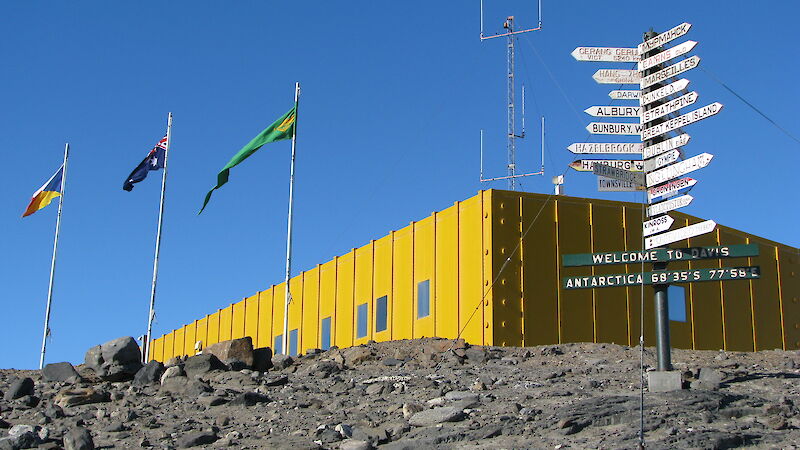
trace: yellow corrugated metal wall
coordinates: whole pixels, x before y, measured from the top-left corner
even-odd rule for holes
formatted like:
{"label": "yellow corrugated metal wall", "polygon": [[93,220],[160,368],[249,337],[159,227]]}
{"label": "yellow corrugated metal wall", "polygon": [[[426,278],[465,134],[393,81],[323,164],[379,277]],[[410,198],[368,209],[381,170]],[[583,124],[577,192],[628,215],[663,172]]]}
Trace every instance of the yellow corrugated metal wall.
{"label": "yellow corrugated metal wall", "polygon": [[[292,278],[289,329],[297,352],[329,345],[343,347],[369,342],[435,336],[454,338],[458,336],[475,345],[533,345],[572,342],[607,342],[634,345],[638,343],[642,295],[644,299],[645,344],[654,345],[652,288],[627,287],[580,290],[561,290],[561,277],[572,275],[594,275],[653,270],[650,264],[636,264],[562,268],[562,254],[641,249],[642,208],[640,204],[495,190],[488,190],[447,208]],[[720,225],[714,233],[679,242],[674,247],[753,243],[760,245],[760,257],[670,263],[669,269],[760,265],[763,274],[760,280],[694,283],[685,285],[686,322],[671,321],[672,346],[679,348],[718,349],[745,351],[779,348],[800,349],[800,253],[795,249]],[[151,341],[153,359],[164,361],[172,357],[193,354],[197,340],[203,347],[232,338],[251,336],[256,347],[273,347],[283,332],[285,286],[283,282]],[[675,212],[676,228],[699,222],[698,218]]]}

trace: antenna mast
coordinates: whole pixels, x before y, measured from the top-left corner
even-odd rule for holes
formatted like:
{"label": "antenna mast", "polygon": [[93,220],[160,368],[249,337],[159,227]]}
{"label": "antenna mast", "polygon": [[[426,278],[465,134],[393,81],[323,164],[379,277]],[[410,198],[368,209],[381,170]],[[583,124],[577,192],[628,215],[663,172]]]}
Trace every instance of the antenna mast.
{"label": "antenna mast", "polygon": [[[518,174],[516,170],[516,138],[525,138],[524,99],[524,84],[522,88],[522,129],[520,134],[516,134],[515,125],[516,110],[515,103],[515,70],[514,66],[515,52],[515,35],[528,32],[541,30],[542,25],[541,16],[541,0],[538,3],[538,13],[539,20],[538,27],[514,31],[514,16],[508,16],[503,25],[506,32],[489,36],[484,36],[483,23],[483,1],[481,0],[481,28],[480,37],[481,41],[488,39],[507,36],[507,155],[508,159],[507,168],[507,176],[484,179],[483,175],[482,156],[481,160],[481,175],[480,179],[482,182],[506,179],[508,180],[510,190],[516,190],[516,178],[534,175],[540,175],[544,173],[544,158],[539,172]],[[483,143],[481,139],[481,154],[483,151]]]}

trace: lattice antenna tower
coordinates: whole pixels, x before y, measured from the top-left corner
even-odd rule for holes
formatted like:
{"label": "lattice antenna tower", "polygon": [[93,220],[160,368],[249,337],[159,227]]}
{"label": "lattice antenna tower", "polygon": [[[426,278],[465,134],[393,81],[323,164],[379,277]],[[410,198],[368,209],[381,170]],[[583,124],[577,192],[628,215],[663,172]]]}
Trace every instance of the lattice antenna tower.
{"label": "lattice antenna tower", "polygon": [[515,190],[517,184],[516,179],[533,175],[544,175],[544,117],[541,118],[542,135],[541,154],[541,164],[540,171],[528,173],[517,173],[516,162],[516,139],[521,139],[525,137],[525,88],[522,84],[522,98],[521,131],[518,135],[515,128],[516,111],[515,94],[515,70],[514,66],[515,52],[515,39],[518,34],[541,30],[542,26],[541,0],[538,0],[538,27],[516,30],[514,26],[514,16],[508,16],[503,25],[504,32],[488,36],[484,35],[483,0],[480,0],[480,41],[503,37],[507,37],[507,155],[508,159],[506,176],[488,178],[484,178],[483,161],[483,130],[481,130],[481,154],[480,181],[485,182],[501,180],[508,180],[510,190]]}

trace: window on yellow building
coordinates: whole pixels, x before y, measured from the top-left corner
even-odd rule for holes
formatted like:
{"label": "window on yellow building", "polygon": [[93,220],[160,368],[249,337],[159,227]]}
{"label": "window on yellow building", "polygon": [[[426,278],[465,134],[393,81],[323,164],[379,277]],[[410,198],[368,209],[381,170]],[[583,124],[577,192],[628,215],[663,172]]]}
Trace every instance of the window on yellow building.
{"label": "window on yellow building", "polygon": [[669,320],[674,321],[683,322],[687,322],[686,301],[686,288],[682,286],[670,285],[667,292],[668,298]]}
{"label": "window on yellow building", "polygon": [[364,303],[357,306],[357,327],[356,338],[363,338],[367,336],[368,332],[368,303]]}
{"label": "window on yellow building", "polygon": [[430,315],[430,284],[429,280],[425,280],[418,283],[417,296],[417,319],[426,317]]}
{"label": "window on yellow building", "polygon": [[282,339],[282,335],[277,335],[274,340],[273,354],[277,355],[278,354],[282,354],[283,348]]}
{"label": "window on yellow building", "polygon": [[375,312],[376,316],[375,332],[385,331],[387,328],[388,317],[387,312],[387,308],[388,296],[382,296],[376,300]]}
{"label": "window on yellow building", "polygon": [[321,324],[321,350],[329,350],[331,346],[331,317],[327,317],[322,319]]}
{"label": "window on yellow building", "polygon": [[290,331],[289,342],[289,356],[297,356],[298,352],[298,329],[294,329]]}

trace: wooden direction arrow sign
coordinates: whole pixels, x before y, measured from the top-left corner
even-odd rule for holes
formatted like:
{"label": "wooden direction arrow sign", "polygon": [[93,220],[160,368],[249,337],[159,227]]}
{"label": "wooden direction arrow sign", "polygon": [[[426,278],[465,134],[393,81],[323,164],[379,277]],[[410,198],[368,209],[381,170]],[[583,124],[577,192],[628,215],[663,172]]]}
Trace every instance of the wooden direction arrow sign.
{"label": "wooden direction arrow sign", "polygon": [[600,176],[605,177],[640,185],[644,186],[644,174],[640,171],[636,172],[616,167],[606,164],[602,161],[598,161],[593,166],[593,174]]}
{"label": "wooden direction arrow sign", "polygon": [[652,217],[661,214],[687,206],[693,201],[693,197],[690,195],[682,195],[682,196],[671,199],[652,205],[647,208],[648,217]]}
{"label": "wooden direction arrow sign", "polygon": [[674,130],[715,115],[722,110],[723,104],[716,102],[706,106],[692,111],[688,113],[666,121],[643,130],[641,133],[641,139],[644,141],[668,132]]}
{"label": "wooden direction arrow sign", "polygon": [[579,254],[569,254],[563,255],[562,264],[565,267],[622,264],[632,264],[694,260],[728,258],[759,256],[759,244],[738,244],[733,245],[681,248],[674,249],[668,248],[659,248],[646,251],[634,251],[606,252]]}
{"label": "wooden direction arrow sign", "polygon": [[631,273],[607,275],[564,277],[562,287],[566,289],[595,288],[661,284],[682,283],[709,281],[748,280],[760,278],[760,266],[747,266],[730,268],[710,269],[671,270],[638,273]]}
{"label": "wooden direction arrow sign", "polygon": [[661,183],[681,176],[707,166],[714,156],[708,153],[701,154],[650,173],[646,174],[647,188]]}
{"label": "wooden direction arrow sign", "polygon": [[644,186],[640,184],[599,176],[597,177],[598,185],[598,192],[634,192],[644,190]]}
{"label": "wooden direction arrow sign", "polygon": [[629,154],[627,153],[641,154],[643,146],[641,143],[573,143],[566,148],[571,152],[578,154]]}
{"label": "wooden direction arrow sign", "polygon": [[593,76],[593,79],[600,84],[639,84],[641,79],[639,72],[635,70],[615,69],[598,69]]}
{"label": "wooden direction arrow sign", "polygon": [[575,170],[583,172],[592,172],[594,165],[598,163],[626,170],[641,172],[643,171],[643,162],[639,160],[618,160],[582,159],[571,162],[568,166]]}
{"label": "wooden direction arrow sign", "polygon": [[588,114],[595,117],[639,117],[640,115],[641,107],[629,106],[593,106],[584,110]]}
{"label": "wooden direction arrow sign", "polygon": [[647,190],[648,200],[651,203],[659,202],[673,196],[684,194],[691,190],[693,186],[697,183],[697,180],[687,177],[671,181],[665,184],[650,188]]}
{"label": "wooden direction arrow sign", "polygon": [[688,23],[683,23],[675,27],[648,40],[643,43],[639,44],[637,48],[640,54],[645,53],[655,48],[663,45],[686,34],[692,26]]}
{"label": "wooden direction arrow sign", "polygon": [[640,105],[643,106],[651,103],[667,96],[673,95],[681,91],[686,89],[690,81],[684,78],[681,79],[646,94],[640,95]]}
{"label": "wooden direction arrow sign", "polygon": [[581,61],[606,62],[635,62],[639,61],[639,53],[637,48],[594,47],[577,47],[571,54],[576,60]]}
{"label": "wooden direction arrow sign", "polygon": [[684,107],[694,104],[697,100],[699,96],[697,92],[694,91],[643,112],[642,111],[641,118],[642,116],[641,122],[644,123],[649,122],[678,110]]}
{"label": "wooden direction arrow sign", "polygon": [[680,154],[680,150],[674,149],[676,150],[671,150],[655,157],[644,161],[644,172],[651,172],[659,168],[667,165],[675,161],[679,158]]}
{"label": "wooden direction arrow sign", "polygon": [[672,231],[645,238],[645,250],[657,247],[661,247],[674,242],[687,239],[712,232],[716,228],[716,223],[712,220],[708,220],[703,222],[685,227]]}
{"label": "wooden direction arrow sign", "polygon": [[666,50],[644,60],[638,62],[637,66],[639,71],[645,70],[679,56],[687,53],[693,49],[697,44],[697,42],[689,40]]}
{"label": "wooden direction arrow sign", "polygon": [[670,228],[674,221],[672,217],[668,215],[664,215],[659,217],[643,222],[643,236],[647,236],[665,231]]}
{"label": "wooden direction arrow sign", "polygon": [[591,133],[596,134],[630,135],[640,135],[643,126],[639,123],[614,123],[592,122],[585,128]]}
{"label": "wooden direction arrow sign", "polygon": [[631,99],[640,99],[640,90],[614,90],[609,92],[609,97],[616,100]]}
{"label": "wooden direction arrow sign", "polygon": [[641,78],[640,85],[640,89],[643,89],[657,83],[659,83],[667,79],[692,69],[698,66],[700,61],[700,57],[695,55],[690,58],[681,61],[655,73]]}
{"label": "wooden direction arrow sign", "polygon": [[690,138],[689,134],[682,134],[678,136],[642,149],[642,154],[644,159],[648,159],[660,154],[685,145],[689,142]]}

